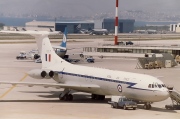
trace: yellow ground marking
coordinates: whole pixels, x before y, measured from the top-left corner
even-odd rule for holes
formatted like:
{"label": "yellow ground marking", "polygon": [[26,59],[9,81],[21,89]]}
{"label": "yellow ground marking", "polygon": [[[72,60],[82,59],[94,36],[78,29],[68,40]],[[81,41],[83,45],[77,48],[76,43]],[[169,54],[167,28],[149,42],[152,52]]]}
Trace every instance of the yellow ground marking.
{"label": "yellow ground marking", "polygon": [[[5,96],[16,87],[16,84],[14,85],[2,95],[1,94],[0,99],[4,97]],[[19,82],[23,81],[28,75],[29,74],[25,74],[24,76]]]}

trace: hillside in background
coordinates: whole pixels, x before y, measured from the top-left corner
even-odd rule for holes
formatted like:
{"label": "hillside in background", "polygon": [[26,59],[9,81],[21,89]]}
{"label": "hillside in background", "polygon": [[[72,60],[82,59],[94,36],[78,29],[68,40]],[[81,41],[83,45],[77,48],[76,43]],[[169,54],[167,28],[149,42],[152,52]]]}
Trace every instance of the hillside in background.
{"label": "hillside in background", "polygon": [[[0,0],[0,14],[3,15],[17,15],[15,16],[22,15],[32,15],[51,16],[91,16],[98,15],[104,13],[114,14],[115,12],[115,0]],[[180,9],[179,7],[180,1],[178,0],[153,0],[149,1],[145,0],[119,0],[119,11],[124,10],[122,11],[129,10],[137,10],[153,12],[164,12],[168,14],[179,14]]]}

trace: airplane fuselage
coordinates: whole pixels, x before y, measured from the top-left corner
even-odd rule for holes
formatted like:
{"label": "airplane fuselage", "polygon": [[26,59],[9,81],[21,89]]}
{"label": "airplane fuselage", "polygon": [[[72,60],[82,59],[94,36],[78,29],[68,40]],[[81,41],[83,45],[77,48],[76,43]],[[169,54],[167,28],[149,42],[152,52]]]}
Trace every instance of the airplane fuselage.
{"label": "airplane fuselage", "polygon": [[[51,67],[51,71],[53,69],[55,70],[53,71],[58,71],[58,78],[54,78],[57,82],[62,83],[69,83],[88,84],[95,84],[100,86],[100,89],[96,90],[90,88],[85,90],[77,89],[79,88],[73,89],[76,90],[95,94],[104,95],[122,95],[128,97],[126,98],[130,98],[141,101],[152,102],[161,101],[166,99],[170,96],[169,95],[167,88],[161,86],[161,89],[160,87],[148,88],[148,85],[151,84],[163,85],[163,82],[156,78],[148,75],[132,73],[128,72],[110,70],[106,69],[90,67],[80,66],[74,65],[70,65],[65,67],[62,66],[58,67]],[[74,70],[74,69],[78,69],[79,70]],[[55,69],[59,68],[56,70]]]}

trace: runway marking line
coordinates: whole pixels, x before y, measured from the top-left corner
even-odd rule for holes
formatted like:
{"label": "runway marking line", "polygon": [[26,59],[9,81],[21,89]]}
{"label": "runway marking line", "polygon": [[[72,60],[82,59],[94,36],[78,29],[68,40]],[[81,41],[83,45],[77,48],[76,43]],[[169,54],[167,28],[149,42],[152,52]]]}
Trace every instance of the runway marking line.
{"label": "runway marking line", "polygon": [[[17,84],[14,85],[8,90],[3,94],[0,96],[0,99],[7,95],[7,94],[15,88]],[[19,82],[23,81],[28,75],[29,74],[25,74],[24,76]]]}

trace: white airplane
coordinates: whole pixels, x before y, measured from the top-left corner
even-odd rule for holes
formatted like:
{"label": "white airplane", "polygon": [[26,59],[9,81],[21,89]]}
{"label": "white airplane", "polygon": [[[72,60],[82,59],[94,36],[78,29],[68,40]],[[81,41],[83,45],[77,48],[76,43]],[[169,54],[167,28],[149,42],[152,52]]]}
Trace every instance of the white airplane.
{"label": "white airplane", "polygon": [[104,35],[102,34],[107,35],[109,34],[109,33],[107,29],[92,29],[89,34],[91,35],[95,35],[93,34],[98,35]]}
{"label": "white airplane", "polygon": [[80,24],[76,27],[79,32],[83,34],[96,35],[104,35],[102,34],[107,35],[109,34],[109,33],[107,29],[91,29],[93,30],[83,29],[81,28],[81,24]]}
{"label": "white airplane", "polygon": [[27,85],[31,87],[34,86],[53,87],[58,89],[60,88],[64,88],[64,90],[59,96],[60,100],[73,100],[72,90],[83,92],[91,93],[92,99],[104,100],[106,95],[110,95],[125,96],[132,99],[145,102],[144,106],[147,110],[151,108],[151,102],[156,102],[166,100],[169,96],[168,90],[165,86],[164,83],[155,77],[143,74],[133,73],[99,68],[83,66],[75,65],[67,62],[58,56],[54,51],[52,47],[48,37],[48,33],[43,33],[45,34],[40,34],[39,41],[42,45],[41,56],[42,64],[42,68],[32,70],[28,72],[29,76],[36,79],[53,79],[58,83],[45,83],[23,82],[0,82],[2,84],[10,84],[17,85],[15,84]]}

